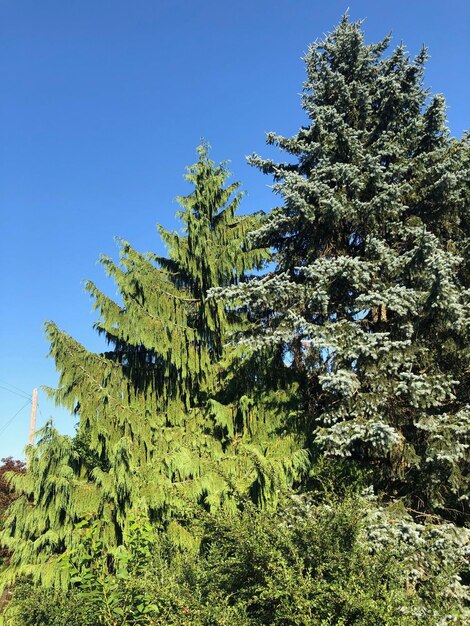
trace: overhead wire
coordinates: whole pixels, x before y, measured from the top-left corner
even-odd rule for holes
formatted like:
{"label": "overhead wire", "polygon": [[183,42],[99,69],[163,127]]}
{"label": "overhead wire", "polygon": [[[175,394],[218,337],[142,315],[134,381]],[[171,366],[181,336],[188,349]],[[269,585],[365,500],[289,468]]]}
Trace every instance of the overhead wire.
{"label": "overhead wire", "polygon": [[4,386],[0,384],[0,389],[2,389],[11,393],[19,397],[26,398],[31,400],[31,395],[30,395],[25,392],[21,391],[22,392],[14,391],[14,390]]}
{"label": "overhead wire", "polygon": [[28,397],[32,397],[30,393],[14,385],[3,379],[0,379],[0,383],[4,383],[3,384],[13,388],[14,389],[28,396]]}
{"label": "overhead wire", "polygon": [[0,434],[4,432],[13,421],[20,412],[30,404],[30,400],[29,400],[9,419],[0,429]]}

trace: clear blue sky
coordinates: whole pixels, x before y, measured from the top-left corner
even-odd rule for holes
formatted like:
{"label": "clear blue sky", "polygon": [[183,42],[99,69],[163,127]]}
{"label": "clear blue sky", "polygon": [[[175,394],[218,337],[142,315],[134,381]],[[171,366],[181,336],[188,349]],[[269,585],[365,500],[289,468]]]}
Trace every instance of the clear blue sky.
{"label": "clear blue sky", "polygon": [[[29,412],[26,399],[14,393],[56,383],[57,377],[42,330],[42,323],[49,318],[92,350],[101,347],[92,330],[91,300],[83,293],[83,281],[89,277],[110,294],[115,290],[95,263],[100,253],[115,255],[114,235],[124,237],[140,250],[161,250],[154,226],[157,222],[174,229],[175,196],[189,191],[182,177],[185,166],[195,162],[195,147],[203,136],[212,144],[214,160],[230,159],[232,171],[248,193],[243,210],[268,210],[273,203],[266,178],[246,165],[245,156],[255,151],[265,155],[264,133],[271,130],[290,135],[305,121],[298,102],[305,70],[301,58],[309,43],[332,29],[348,6],[352,19],[365,18],[366,40],[375,41],[392,31],[394,45],[403,40],[413,54],[425,43],[431,51],[425,82],[433,92],[443,92],[447,98],[449,124],[452,134],[459,137],[468,126],[470,14],[469,0],[396,0],[387,3],[374,0],[82,0],[72,3],[60,0],[0,0],[0,194],[2,258],[0,326],[2,355],[0,370],[0,455],[20,458],[27,439]],[[38,424],[53,415],[60,431],[73,433],[74,418],[51,405],[40,391]]]}

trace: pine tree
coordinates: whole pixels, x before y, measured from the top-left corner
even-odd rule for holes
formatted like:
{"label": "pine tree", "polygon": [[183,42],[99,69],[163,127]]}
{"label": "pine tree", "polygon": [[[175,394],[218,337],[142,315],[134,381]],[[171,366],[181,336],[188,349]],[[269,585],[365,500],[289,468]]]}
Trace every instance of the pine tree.
{"label": "pine tree", "polygon": [[57,403],[71,410],[79,419],[75,438],[62,436],[48,423],[36,448],[30,451],[29,472],[10,478],[19,496],[10,510],[3,539],[13,553],[10,574],[33,573],[45,583],[67,583],[54,557],[74,547],[79,538],[74,526],[91,517],[100,520],[103,545],[110,550],[122,543],[131,510],[139,509],[158,528],[166,530],[177,545],[193,541],[185,526],[197,505],[209,509],[236,507],[240,498],[250,497],[263,505],[276,500],[282,488],[287,488],[306,467],[306,454],[291,435],[279,433],[280,422],[293,396],[288,374],[283,379],[284,367],[273,377],[270,370],[276,362],[283,365],[277,350],[261,362],[257,356],[247,360],[242,349],[228,344],[232,333],[250,326],[245,309],[228,313],[222,303],[208,297],[208,290],[239,284],[252,268],[260,268],[268,256],[267,250],[247,246],[246,234],[257,225],[258,217],[235,215],[241,198],[238,182],[225,187],[228,171],[225,163],[217,166],[209,159],[207,145],[201,145],[197,163],[188,169],[186,178],[193,186],[193,192],[179,199],[183,233],[158,230],[169,251],[169,257],[138,253],[128,242],[120,241],[120,264],[105,256],[101,263],[117,285],[120,301],[114,301],[89,281],[86,287],[100,316],[95,329],[105,337],[110,349],[100,355],[90,352],[51,322],[45,327],[60,377],[58,389],[49,391]]}
{"label": "pine tree", "polygon": [[376,488],[392,496],[405,496],[411,508],[461,516],[467,504],[470,418],[469,282],[469,138],[452,139],[446,126],[444,96],[430,96],[422,84],[427,53],[424,49],[412,60],[402,44],[386,56],[391,38],[366,46],[360,22],[351,23],[346,15],[332,33],[310,47],[305,59],[307,75],[301,103],[309,121],[290,139],[269,132],[266,141],[288,155],[284,163],[252,155],[251,164],[275,178],[274,190],[282,200],[251,238],[256,244],[274,248],[277,270],[259,280],[222,292],[238,306],[249,305],[259,329],[255,345],[280,345],[305,384],[299,425],[312,448],[339,459],[348,459],[371,471]]}

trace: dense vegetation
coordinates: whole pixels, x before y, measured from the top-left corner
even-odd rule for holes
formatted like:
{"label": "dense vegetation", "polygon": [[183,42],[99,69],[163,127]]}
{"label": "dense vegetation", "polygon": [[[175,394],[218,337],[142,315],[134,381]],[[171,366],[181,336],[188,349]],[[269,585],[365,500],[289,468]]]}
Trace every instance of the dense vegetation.
{"label": "dense vegetation", "polygon": [[227,184],[228,168],[210,161],[207,144],[199,146],[197,162],[187,170],[192,193],[179,199],[182,232],[159,231],[169,256],[138,253],[128,242],[120,241],[120,263],[104,256],[101,264],[116,283],[120,299],[114,301],[91,283],[86,284],[99,316],[95,329],[107,339],[108,351],[93,354],[50,322],[46,329],[60,377],[58,389],[48,392],[79,419],[75,437],[61,436],[49,423],[29,456],[28,472],[9,474],[15,497],[8,510],[1,539],[11,553],[2,583],[13,586],[13,599],[2,617],[6,625],[186,624],[191,625],[413,625],[464,624],[468,618],[468,481],[470,410],[469,140],[448,135],[443,96],[431,97],[422,85],[426,51],[411,59],[402,45],[387,54],[389,39],[366,46],[360,24],[345,17],[332,33],[309,48],[302,105],[308,122],[291,138],[268,133],[268,141],[287,155],[283,163],[252,155],[249,162],[274,178],[274,190],[282,202],[267,215],[238,216],[239,183]]}

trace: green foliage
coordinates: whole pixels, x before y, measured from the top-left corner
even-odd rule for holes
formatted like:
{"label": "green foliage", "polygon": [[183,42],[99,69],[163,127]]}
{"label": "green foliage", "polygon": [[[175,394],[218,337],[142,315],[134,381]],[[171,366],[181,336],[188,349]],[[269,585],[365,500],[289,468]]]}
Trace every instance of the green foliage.
{"label": "green foliage", "polygon": [[14,593],[14,598],[0,619],[0,625],[5,626],[100,626],[100,622],[94,606],[88,602],[84,603],[82,595],[71,592],[64,594],[59,594],[50,588],[38,587],[33,586],[27,578],[16,583]]}
{"label": "green foliage", "polygon": [[137,253],[127,242],[121,242],[120,265],[106,256],[101,262],[116,284],[121,302],[115,302],[91,283],[86,284],[100,316],[95,328],[106,337],[110,350],[94,355],[50,322],[46,327],[53,357],[60,374],[58,390],[49,390],[55,401],[74,412],[79,421],[75,438],[60,436],[49,423],[43,430],[36,448],[30,451],[29,473],[10,478],[19,497],[10,510],[2,540],[14,553],[10,567],[3,577],[5,583],[21,573],[60,587],[68,586],[64,571],[56,567],[58,555],[77,546],[76,524],[91,515],[102,520],[99,531],[109,551],[122,544],[130,511],[138,506],[158,529],[169,531],[175,542],[190,545],[195,541],[185,528],[195,506],[232,510],[247,495],[263,506],[275,505],[280,493],[289,488],[307,469],[308,457],[294,433],[285,426],[286,417],[295,405],[295,383],[278,350],[265,350],[262,359],[228,342],[231,335],[250,326],[246,309],[228,312],[222,303],[208,297],[208,290],[241,283],[253,267],[259,269],[268,256],[267,250],[247,245],[247,234],[258,224],[258,217],[235,215],[241,197],[238,182],[224,187],[228,174],[225,164],[217,166],[209,159],[206,144],[198,148],[198,162],[188,169],[187,179],[194,188],[188,196],[179,198],[182,233],[158,229],[170,253],[168,257]]}
{"label": "green foliage", "polygon": [[76,526],[81,538],[79,546],[61,556],[60,560],[61,566],[66,569],[73,589],[77,590],[84,603],[93,606],[100,619],[100,623],[110,626],[121,624],[137,625],[149,623],[149,618],[160,610],[161,600],[151,595],[154,587],[153,578],[156,568],[151,566],[159,560],[153,550],[158,547],[158,537],[150,524],[143,518],[130,516],[128,527],[129,535],[124,538],[124,545],[117,548],[111,553],[103,541],[100,529],[102,522],[97,520],[88,522],[84,521]]}
{"label": "green foliage", "polygon": [[319,503],[303,496],[292,496],[283,502],[277,512],[260,511],[247,502],[243,511],[232,514],[205,514],[193,520],[194,531],[200,538],[199,549],[192,551],[171,544],[167,535],[155,532],[142,515],[133,515],[123,545],[115,550],[111,559],[101,540],[97,520],[81,524],[77,531],[81,538],[80,547],[62,556],[62,565],[70,570],[73,587],[66,600],[45,589],[30,589],[28,594],[21,586],[8,612],[9,626],[34,622],[22,620],[36,598],[35,615],[45,615],[38,624],[64,624],[69,622],[56,622],[56,604],[65,612],[81,604],[94,612],[96,622],[83,622],[111,626],[138,625],[219,626],[321,626],[341,624],[345,626],[437,626],[452,618],[452,623],[463,625],[466,618],[463,607],[467,592],[455,577],[468,555],[462,541],[432,524],[416,525],[400,506],[381,508],[368,498],[351,496],[338,500],[334,497]]}
{"label": "green foliage", "polygon": [[[416,546],[405,541],[373,542],[370,537],[373,531],[369,517],[372,504],[357,497],[316,504],[297,496],[275,514],[259,514],[249,508],[242,514],[229,520],[220,518],[213,521],[204,569],[204,594],[208,594],[208,606],[226,606],[238,616],[241,624],[318,625],[334,624],[387,625],[437,624],[444,616],[462,606],[462,597],[448,599],[447,594],[453,583],[453,576],[465,558],[465,553],[448,544],[448,553],[453,555],[451,570],[443,571],[437,561],[421,572],[419,583],[414,579]],[[388,536],[405,521],[406,515],[393,521],[389,520]],[[218,608],[213,617],[215,623],[224,623]],[[426,551],[427,547],[424,541],[421,547]]]}

